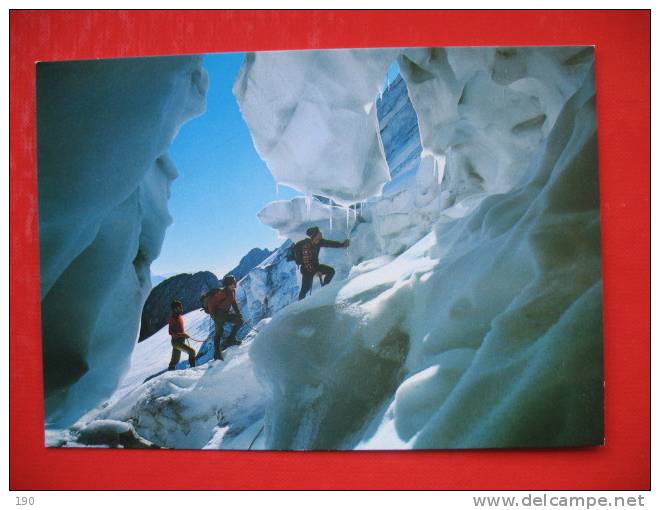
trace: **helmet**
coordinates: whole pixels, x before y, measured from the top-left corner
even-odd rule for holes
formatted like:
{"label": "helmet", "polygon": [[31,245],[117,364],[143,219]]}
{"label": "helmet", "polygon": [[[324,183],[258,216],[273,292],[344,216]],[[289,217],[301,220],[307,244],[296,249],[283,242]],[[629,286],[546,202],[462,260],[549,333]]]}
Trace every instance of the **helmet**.
{"label": "helmet", "polygon": [[312,237],[314,237],[317,233],[321,232],[320,231],[319,227],[315,226],[308,228],[306,231],[307,236],[311,238]]}
{"label": "helmet", "polygon": [[226,286],[230,285],[231,284],[236,284],[236,279],[233,275],[229,274],[230,275],[226,275],[223,279],[223,285]]}

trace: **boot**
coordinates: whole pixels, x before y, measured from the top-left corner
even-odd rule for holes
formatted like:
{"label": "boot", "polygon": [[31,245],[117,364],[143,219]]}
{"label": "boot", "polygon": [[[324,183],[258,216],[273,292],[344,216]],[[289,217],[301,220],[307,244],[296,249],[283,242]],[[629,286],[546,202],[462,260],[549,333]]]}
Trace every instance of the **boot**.
{"label": "boot", "polygon": [[191,367],[195,367],[196,365],[196,357],[192,356],[194,357],[189,358],[189,366]]}
{"label": "boot", "polygon": [[224,360],[222,353],[221,340],[216,338],[215,340],[214,338],[214,360]]}

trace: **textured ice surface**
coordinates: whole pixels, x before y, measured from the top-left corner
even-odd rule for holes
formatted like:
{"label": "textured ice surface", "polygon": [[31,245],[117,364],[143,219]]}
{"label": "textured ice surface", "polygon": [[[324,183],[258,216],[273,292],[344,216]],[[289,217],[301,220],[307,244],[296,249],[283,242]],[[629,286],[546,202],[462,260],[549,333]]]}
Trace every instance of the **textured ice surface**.
{"label": "textured ice surface", "polygon": [[[416,171],[422,149],[420,139],[416,113],[409,98],[405,81],[398,75],[377,102],[377,111],[380,133],[391,177],[394,181],[401,175]],[[385,185],[384,192],[393,186],[391,182]]]}
{"label": "textured ice surface", "polygon": [[248,352],[255,331],[250,332],[244,340],[244,345],[226,350],[224,362],[209,361],[212,350],[206,349],[212,341],[212,321],[203,311],[194,311],[184,315],[185,330],[196,340],[207,341],[204,345],[189,341],[196,351],[200,351],[199,366],[188,369],[187,355],[183,355],[176,371],[165,371],[171,355],[171,342],[166,326],[147,340],[138,344],[132,354],[130,366],[113,395],[103,405],[93,409],[84,416],[67,432],[51,431],[47,440],[48,446],[118,446],[117,433],[140,438],[125,446],[144,447],[153,444],[160,447],[207,449],[253,449],[263,447],[260,431],[262,427],[266,395],[254,376]]}
{"label": "textured ice surface", "polygon": [[[404,50],[398,60],[418,119],[423,151],[419,166],[382,197],[371,197],[352,235],[350,274],[300,302],[288,306],[256,337],[251,352],[257,375],[269,389],[264,446],[277,448],[447,448],[539,446],[599,444],[602,440],[602,320],[596,129],[591,48],[475,49],[423,49]],[[261,75],[254,87],[268,88],[268,77]],[[275,228],[294,231],[297,221]],[[271,226],[285,214],[269,214]],[[360,69],[352,69],[354,80],[360,81]],[[278,81],[289,80],[282,67]]]}
{"label": "textured ice surface", "polygon": [[288,250],[291,245],[291,241],[287,241],[273,253],[248,273],[244,278],[239,281],[237,289],[237,300],[245,320],[252,325],[259,323],[264,318],[271,317],[291,302],[297,300],[300,286],[300,279],[297,267],[294,263],[286,259]]}
{"label": "textured ice surface", "polygon": [[348,205],[379,193],[389,178],[388,169],[379,135],[375,104],[377,95],[382,92],[383,78],[399,51],[390,49],[374,50],[338,50],[271,52],[249,53],[234,86],[234,91],[244,118],[252,134],[255,147],[268,166],[276,181],[309,195],[316,194],[331,198],[338,203]]}
{"label": "textured ice surface", "polygon": [[208,78],[199,56],[104,60],[37,64],[39,194],[39,217],[41,256],[42,307],[47,422],[68,424],[113,390],[131,352],[138,328],[141,307],[151,287],[149,265],[158,256],[166,228],[172,222],[167,209],[170,183],[178,174],[167,149],[183,123],[204,111]]}
{"label": "textured ice surface", "polygon": [[[340,241],[349,238],[358,221],[358,213],[355,208],[343,207],[324,203],[313,197],[297,197],[290,200],[275,201],[268,204],[257,215],[261,222],[274,228],[282,237],[286,237],[295,242],[306,238],[306,230],[312,226],[318,226],[324,238]],[[320,250],[319,259],[320,263],[332,265],[337,273],[337,278],[342,278],[350,271],[351,263],[349,251],[344,249],[324,248]],[[295,264],[291,262],[291,266],[297,271]]]}
{"label": "textured ice surface", "polygon": [[505,192],[515,184],[526,169],[539,144],[551,129],[561,108],[582,82],[593,62],[593,48],[567,47],[561,48],[418,48],[405,50],[399,58],[401,73],[406,81],[412,103],[417,113],[422,144],[426,152],[447,157],[446,174],[453,198],[457,200],[468,194],[483,191],[490,193]]}
{"label": "textured ice surface", "polygon": [[307,238],[306,231],[310,226],[318,226],[327,238],[339,237],[343,239],[349,235],[356,222],[356,213],[354,209],[324,203],[313,197],[296,197],[290,200],[282,200],[271,202],[264,207],[257,215],[261,222],[277,230],[280,236],[288,238],[295,242]]}
{"label": "textured ice surface", "polygon": [[[136,348],[131,369],[107,405],[90,413],[78,426],[82,430],[119,422],[128,424],[140,437],[162,446],[206,448],[454,448],[585,445],[602,443],[602,320],[595,100],[591,48],[475,48],[429,49],[395,50],[399,63],[418,120],[422,151],[416,156],[419,140],[401,88],[381,101],[380,129],[392,177],[384,189],[362,194],[353,222],[337,221],[346,210],[321,200],[303,198],[267,204],[259,217],[285,236],[298,239],[310,223],[319,225],[329,237],[351,236],[350,250],[322,250],[346,258],[332,262],[343,270],[330,285],[275,311],[295,294],[295,265],[282,262],[283,247],[243,278],[239,298],[254,316],[273,312],[273,320],[261,322],[243,347],[229,349],[227,362],[162,374],[144,383],[139,382],[168,363],[170,348],[165,329]],[[289,66],[283,54],[264,55],[264,72],[250,71],[262,54],[249,61],[237,84],[239,95],[257,146],[269,165],[292,170],[305,193],[323,193],[306,185],[317,178],[317,166],[302,163],[320,160],[316,145],[286,132],[275,120],[290,118],[278,109],[312,93],[333,106],[347,93],[345,84],[333,89],[313,53]],[[324,55],[324,69],[353,82],[359,98],[365,83],[381,82],[370,65],[352,65],[363,58],[358,49],[347,58],[345,52]],[[325,193],[333,199],[342,195],[347,176],[342,168],[325,167]],[[185,316],[194,336],[209,339],[209,317],[192,313]],[[310,116],[311,121],[335,125],[334,109],[319,105]],[[364,159],[363,147],[346,146],[345,159]],[[305,150],[287,154],[274,149],[280,142],[292,152],[297,140]],[[362,133],[360,140],[370,143],[372,133]],[[364,166],[353,170],[361,180]],[[318,76],[319,91],[311,93]]]}

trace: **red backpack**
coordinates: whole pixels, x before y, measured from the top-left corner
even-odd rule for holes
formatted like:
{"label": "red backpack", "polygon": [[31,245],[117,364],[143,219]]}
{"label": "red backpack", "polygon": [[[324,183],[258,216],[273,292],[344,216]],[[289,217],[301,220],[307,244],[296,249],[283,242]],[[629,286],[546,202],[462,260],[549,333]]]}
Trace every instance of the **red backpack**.
{"label": "red backpack", "polygon": [[200,299],[202,306],[203,311],[208,314],[210,313],[208,309],[208,299],[212,296],[216,294],[222,290],[219,288],[214,288],[203,294]]}

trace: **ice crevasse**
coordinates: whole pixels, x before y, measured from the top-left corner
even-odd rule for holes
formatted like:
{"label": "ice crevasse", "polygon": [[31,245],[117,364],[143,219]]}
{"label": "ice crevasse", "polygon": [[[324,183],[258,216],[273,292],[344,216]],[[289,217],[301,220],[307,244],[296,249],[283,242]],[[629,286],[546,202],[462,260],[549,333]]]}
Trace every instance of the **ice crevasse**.
{"label": "ice crevasse", "polygon": [[[278,313],[253,342],[250,352],[258,378],[268,390],[264,446],[272,448],[440,448],[511,447],[598,444],[603,440],[602,343],[600,241],[593,48],[418,48],[412,49],[331,51],[250,55],[234,89],[257,148],[277,181],[309,194],[318,194],[345,206],[366,200],[366,212],[351,227],[352,240],[346,277]],[[389,172],[369,98],[375,99],[391,60],[397,59],[416,113],[423,152],[417,169],[388,191]],[[283,211],[302,209],[299,205],[271,204],[260,216],[285,235],[304,226],[304,213],[288,225]],[[352,101],[347,83],[356,84]]]}
{"label": "ice crevasse", "polygon": [[167,207],[171,181],[177,177],[177,171],[167,151],[182,124],[205,111],[208,78],[200,56],[173,57],[39,63],[37,68],[39,198],[39,223],[41,248],[41,279],[46,421],[52,425],[68,425],[112,392],[126,367],[135,342],[142,306],[151,287],[149,265],[159,254],[166,227],[172,222]]}

